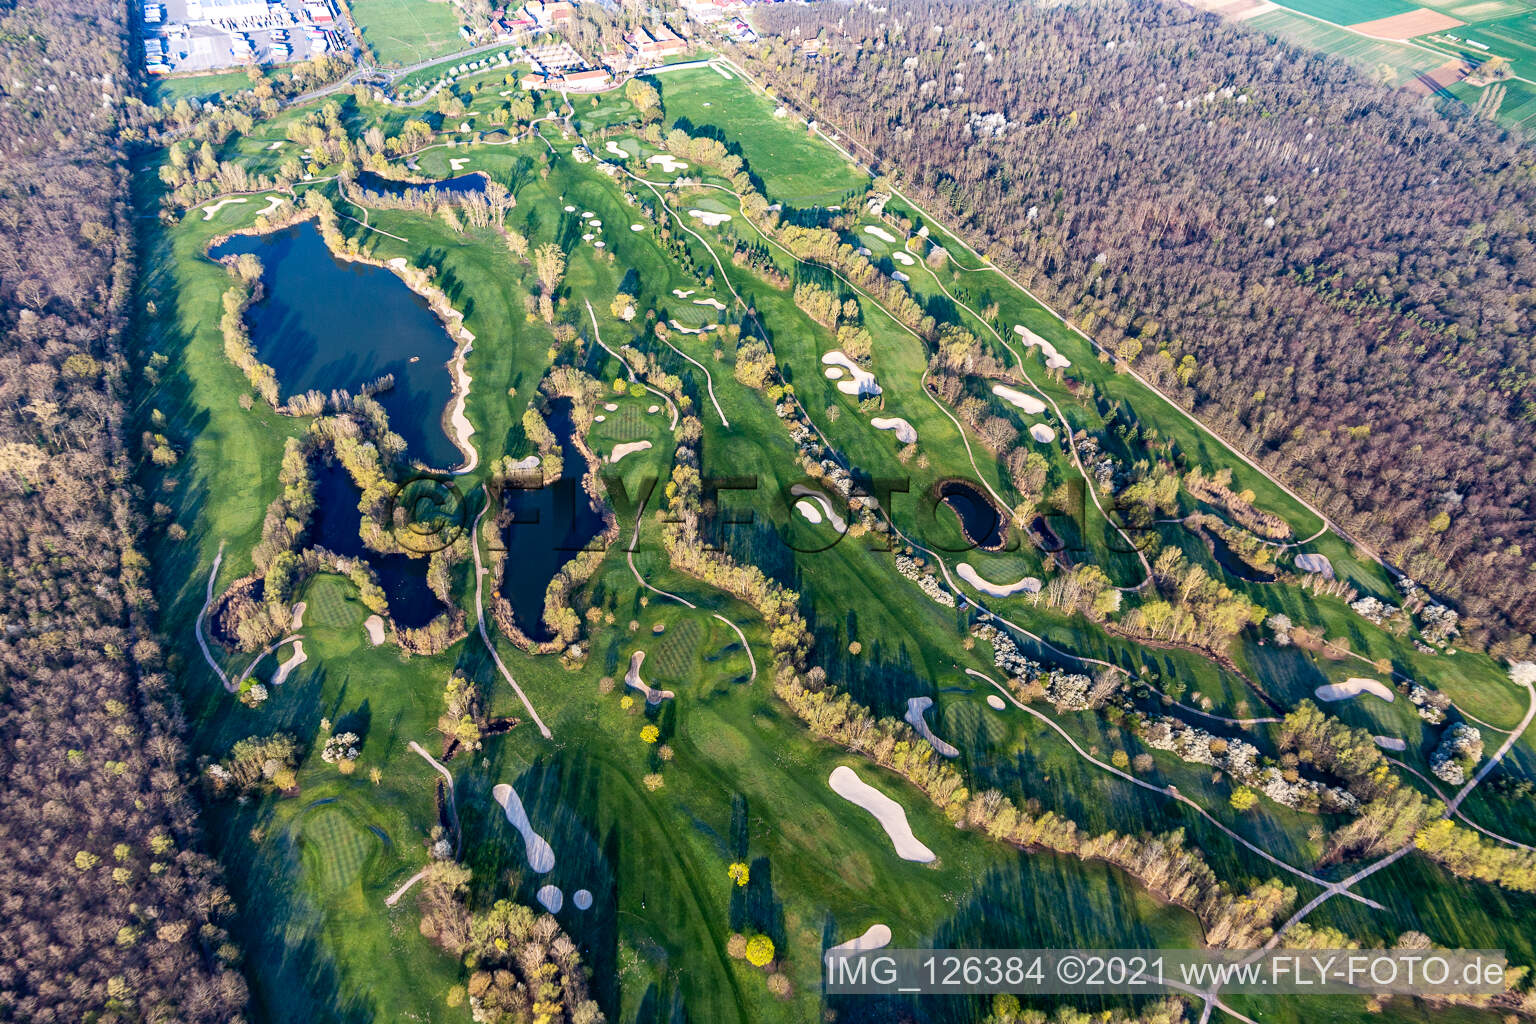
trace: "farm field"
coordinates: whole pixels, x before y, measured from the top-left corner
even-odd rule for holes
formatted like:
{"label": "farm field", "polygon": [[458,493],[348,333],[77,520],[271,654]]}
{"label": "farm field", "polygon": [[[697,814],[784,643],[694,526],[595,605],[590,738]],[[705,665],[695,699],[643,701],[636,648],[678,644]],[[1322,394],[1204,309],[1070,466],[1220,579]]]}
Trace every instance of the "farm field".
{"label": "farm field", "polygon": [[[475,69],[448,86],[462,113],[379,104],[348,94],[276,114],[216,147],[254,186],[235,193],[175,173],[185,154],[145,156],[133,176],[143,265],[133,340],[158,375],[137,426],[175,441],[177,459],[146,467],[143,483],[164,525],[149,563],[203,779],[210,845],[226,866],[258,1020],[457,1020],[525,967],[513,947],[545,954],[565,1021],[596,1008],[609,1021],[982,1020],[988,1005],[967,996],[868,1002],[822,995],[822,952],[885,924],[895,946],[1197,947],[1230,931],[1259,944],[1310,898],[1326,896],[1305,925],[1388,946],[1415,930],[1438,944],[1491,945],[1534,967],[1529,895],[1461,877],[1413,849],[1391,864],[1332,850],[1359,807],[1314,796],[1358,783],[1296,754],[1283,717],[1313,706],[1376,757],[1373,734],[1404,741],[1392,786],[1433,797],[1429,760],[1452,721],[1482,722],[1486,756],[1530,723],[1536,695],[1507,665],[1431,633],[1429,606],[1295,497],[1111,360],[903,195],[876,192],[869,174],[724,61],[647,77],[661,104],[650,123],[641,89],[572,98],[520,89],[521,67]],[[343,273],[351,326],[296,354],[303,326],[330,313],[289,294],[291,320],[264,328],[282,245],[221,263],[207,255],[230,240],[315,239]],[[382,60],[406,64],[457,45],[452,6],[357,0],[353,13]],[[1327,1004],[1233,1002],[1267,1021],[1424,1019],[1427,1004],[1347,996]],[[446,335],[365,373],[401,330],[376,311],[430,311]],[[886,819],[831,787],[845,768],[898,808],[918,856]],[[1497,834],[1513,802],[1472,780],[1462,812]],[[318,354],[336,383],[301,395],[270,368]],[[427,460],[401,436],[440,427],[460,461]],[[1161,625],[1187,606],[1230,624],[1224,633]],[[1536,755],[1527,735],[1495,773],[1527,778]],[[243,763],[241,745],[287,737],[293,752]],[[360,152],[376,183],[362,190],[340,166]],[[1359,59],[1407,62],[1407,48],[1380,43]],[[1221,753],[1250,748],[1268,783]],[[1493,1024],[1494,1010],[1463,1006],[1446,1017]],[[1416,685],[1443,711],[1435,723],[1415,710]],[[1192,746],[1160,741],[1155,725],[1188,730]],[[1387,608],[1377,621],[1350,604],[1365,596]],[[1336,697],[1366,676],[1380,689]],[[1204,898],[1162,884],[1177,873]]]}

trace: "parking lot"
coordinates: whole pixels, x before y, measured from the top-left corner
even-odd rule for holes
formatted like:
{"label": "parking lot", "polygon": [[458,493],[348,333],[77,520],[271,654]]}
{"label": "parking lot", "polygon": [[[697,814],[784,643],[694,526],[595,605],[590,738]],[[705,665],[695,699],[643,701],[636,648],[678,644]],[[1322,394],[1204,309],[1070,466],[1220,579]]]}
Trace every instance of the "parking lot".
{"label": "parking lot", "polygon": [[270,65],[306,60],[323,53],[350,50],[351,42],[344,23],[328,0],[159,0],[142,4],[141,19],[148,71],[158,74],[207,71],[253,64]]}

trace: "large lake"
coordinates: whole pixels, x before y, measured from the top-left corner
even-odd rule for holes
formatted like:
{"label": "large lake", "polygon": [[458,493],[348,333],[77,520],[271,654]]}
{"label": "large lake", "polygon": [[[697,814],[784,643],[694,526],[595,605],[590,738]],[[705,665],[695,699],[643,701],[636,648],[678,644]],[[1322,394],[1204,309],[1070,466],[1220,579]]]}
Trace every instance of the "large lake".
{"label": "large lake", "polygon": [[334,259],[313,223],[306,221],[267,235],[237,235],[209,252],[214,259],[251,252],[262,262],[265,297],[245,314],[258,357],[275,370],[284,399],[309,391],[356,390],[386,374],[393,374],[395,386],[375,396],[388,413],[392,429],[405,440],[410,457],[441,470],[461,465],[462,457],[443,427],[443,413],[452,397],[452,380],[447,366],[456,346],[425,301],[387,269]]}

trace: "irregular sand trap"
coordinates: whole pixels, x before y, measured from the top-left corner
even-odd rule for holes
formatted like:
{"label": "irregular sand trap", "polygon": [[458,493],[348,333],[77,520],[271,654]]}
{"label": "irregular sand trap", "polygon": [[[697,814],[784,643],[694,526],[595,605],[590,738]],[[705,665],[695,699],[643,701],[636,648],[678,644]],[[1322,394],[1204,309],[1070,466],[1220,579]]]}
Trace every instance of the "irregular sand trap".
{"label": "irregular sand trap", "polygon": [[591,211],[582,211],[581,218],[589,220],[597,216]]}
{"label": "irregular sand trap", "polygon": [[246,197],[231,197],[223,199],[204,207],[203,212],[203,219],[207,221],[211,220],[216,213],[227,205],[243,204],[249,201]]}
{"label": "irregular sand trap", "polygon": [[302,628],[304,616],[307,609],[307,602],[301,601],[294,605],[290,628],[290,631],[296,631]]}
{"label": "irregular sand trap", "polygon": [[593,903],[593,897],[590,891],[586,889],[579,889],[573,894],[572,901],[576,908],[583,911],[589,909]]}
{"label": "irregular sand trap", "polygon": [[892,935],[890,928],[884,924],[878,923],[872,925],[860,936],[828,948],[827,954],[871,951],[883,948],[891,943]]}
{"label": "irregular sand trap", "polygon": [[820,491],[802,484],[796,484],[791,486],[791,496],[809,498],[819,506],[823,515],[839,534],[846,532],[847,525],[844,519],[836,512],[827,496]]}
{"label": "irregular sand trap", "polygon": [[1016,325],[1014,330],[1017,335],[1025,340],[1026,344],[1031,347],[1039,347],[1044,355],[1047,368],[1059,368],[1063,369],[1071,366],[1070,360],[1060,354],[1053,344],[1021,325]]}
{"label": "irregular sand trap", "polygon": [[719,311],[723,311],[727,309],[727,305],[712,297],[704,299],[694,300],[692,304],[712,307]]}
{"label": "irregular sand trap", "polygon": [[894,800],[860,779],[852,768],[842,764],[831,772],[828,780],[830,788],[840,796],[870,813],[875,817],[892,841],[898,856],[905,860],[921,863],[930,863],[936,859],[936,855],[913,835],[904,808]]}
{"label": "irregular sand trap", "polygon": [[604,403],[603,409],[608,412],[614,412],[618,410],[618,404],[609,402],[611,403]]}
{"label": "irregular sand trap", "polygon": [[880,227],[872,225],[865,225],[860,229],[865,233],[870,235],[887,243],[896,243],[896,238],[886,230]]}
{"label": "irregular sand trap", "polygon": [[1383,749],[1399,752],[1406,750],[1407,745],[1405,740],[1398,738],[1377,735],[1373,737],[1374,742]]}
{"label": "irregular sand trap", "polygon": [[892,279],[896,281],[905,283],[910,281],[910,277],[906,274],[900,271],[893,271],[891,275]]}
{"label": "irregular sand trap", "polygon": [[915,259],[909,254],[903,251],[898,250],[891,254],[893,260],[899,263],[907,266],[911,266],[915,265]]}
{"label": "irregular sand trap", "polygon": [[823,364],[841,366],[851,374],[852,380],[842,381],[837,384],[838,390],[851,396],[862,397],[878,395],[882,392],[874,375],[860,367],[839,350],[834,350],[823,355],[822,360]]}
{"label": "irregular sand trap", "polygon": [[719,326],[717,323],[706,324],[696,328],[687,326],[679,323],[676,319],[672,319],[667,322],[673,329],[681,333],[692,335],[702,334]]}
{"label": "irregular sand trap", "polygon": [[1044,401],[1013,388],[1002,385],[994,385],[992,389],[993,394],[1019,408],[1028,415],[1037,415],[1043,413],[1046,407]]}
{"label": "irregular sand trap", "polygon": [[905,418],[895,417],[873,417],[870,422],[877,429],[894,431],[898,440],[904,444],[916,443],[918,436],[916,431]]}
{"label": "irregular sand trap", "polygon": [[835,366],[825,368],[824,373],[827,378],[833,380],[840,380],[844,375],[845,371],[841,367]]}
{"label": "irregular sand trap", "polygon": [[274,686],[282,685],[292,672],[307,661],[307,656],[303,648],[303,640],[293,640],[293,646],[294,650],[290,657],[280,664],[273,676],[271,681]]}
{"label": "irregular sand trap", "polygon": [[651,448],[653,444],[648,440],[626,442],[616,445],[607,460],[611,464],[616,464],[628,455]]}
{"label": "irregular sand trap", "polygon": [[643,680],[639,673],[640,668],[646,656],[645,652],[637,650],[632,655],[623,681],[629,686],[643,693],[648,704],[659,704],[662,700],[674,698],[675,694],[669,690],[658,690],[653,688]]}
{"label": "irregular sand trap", "polygon": [[282,139],[271,143],[266,147],[268,151],[274,151],[282,148],[286,143]]}
{"label": "irregular sand trap", "polygon": [[641,232],[645,230],[645,225],[638,223],[632,223],[629,229],[633,232]]}
{"label": "irregular sand trap", "polygon": [[962,562],[957,565],[956,574],[964,581],[979,591],[995,597],[1006,597],[1019,592],[1036,594],[1040,592],[1043,583],[1040,579],[1030,576],[1024,577],[1014,583],[1005,585],[993,583],[981,577],[969,563]]}
{"label": "irregular sand trap", "polygon": [[592,241],[595,237],[591,232],[583,234],[582,239],[585,241]]}
{"label": "irregular sand trap", "polygon": [[690,209],[688,213],[690,217],[697,219],[706,225],[711,227],[718,226],[731,220],[731,215],[695,209]]}
{"label": "irregular sand trap", "polygon": [[1315,691],[1315,696],[1322,701],[1335,701],[1349,699],[1363,693],[1369,693],[1389,703],[1395,701],[1395,694],[1389,687],[1377,680],[1358,677],[1353,677],[1341,683],[1319,686]]}
{"label": "irregular sand trap", "polygon": [[952,745],[936,736],[931,730],[924,716],[925,711],[933,704],[932,698],[925,696],[908,699],[905,719],[917,733],[930,743],[941,755],[950,758],[958,757],[959,751]]}
{"label": "irregular sand trap", "polygon": [[595,219],[590,221],[589,226],[595,229],[601,229],[602,225],[601,220]]}
{"label": "irregular sand trap", "polygon": [[593,416],[593,422],[597,423],[606,422],[606,416],[601,414]]}
{"label": "irregular sand trap", "polygon": [[520,797],[511,785],[503,783],[493,786],[492,797],[503,809],[507,819],[521,834],[525,843],[527,859],[530,869],[538,873],[547,873],[555,867],[556,858],[551,846],[532,826]]}
{"label": "irregular sand trap", "polygon": [[605,151],[622,159],[628,159],[629,153],[610,139],[605,142]]}
{"label": "irregular sand trap", "polygon": [[266,196],[266,206],[262,210],[258,211],[258,216],[268,215],[283,205],[284,197],[278,196]]}
{"label": "irregular sand trap", "polygon": [[378,614],[368,616],[364,623],[371,646],[377,646],[383,643],[385,639],[385,629],[383,620]]}
{"label": "irregular sand trap", "polygon": [[684,170],[689,166],[687,162],[677,159],[669,154],[659,154],[649,157],[646,162],[649,165],[658,165],[664,173],[674,173]]}
{"label": "irregular sand trap", "polygon": [[536,894],[537,901],[551,914],[557,913],[562,909],[564,901],[562,889],[552,884],[547,884],[539,889]]}
{"label": "irregular sand trap", "polygon": [[1329,559],[1324,555],[1316,553],[1304,553],[1296,555],[1295,562],[1297,568],[1309,573],[1317,573],[1330,580],[1335,578],[1334,570]]}
{"label": "irregular sand trap", "polygon": [[510,469],[517,471],[523,471],[535,469],[539,466],[541,460],[538,455],[529,455],[522,459],[516,461],[511,464]]}
{"label": "irregular sand trap", "polygon": [[562,209],[568,213],[575,212],[576,209],[574,205],[567,205]]}
{"label": "irregular sand trap", "polygon": [[1051,426],[1044,424],[1034,424],[1029,429],[1031,437],[1036,441],[1043,444],[1050,443],[1055,440],[1056,435],[1055,431]]}
{"label": "irregular sand trap", "polygon": [[451,170],[455,172],[459,171],[469,164],[470,160],[467,158],[450,158],[449,162]]}
{"label": "irregular sand trap", "polygon": [[694,289],[683,290],[674,288],[672,292],[677,298],[686,298],[694,294],[696,290]]}
{"label": "irregular sand trap", "polygon": [[601,240],[593,242],[594,248],[601,249],[605,247],[605,242]]}
{"label": "irregular sand trap", "polygon": [[801,499],[795,503],[795,510],[808,521],[813,524],[820,524],[822,521],[822,516],[820,511],[812,501]]}
{"label": "irregular sand trap", "polygon": [[655,414],[660,411],[660,406],[654,404],[649,406],[646,410],[647,414]]}
{"label": "irregular sand trap", "polygon": [[988,704],[993,710],[1002,711],[1007,707],[1002,697],[996,694],[989,694],[986,699]]}

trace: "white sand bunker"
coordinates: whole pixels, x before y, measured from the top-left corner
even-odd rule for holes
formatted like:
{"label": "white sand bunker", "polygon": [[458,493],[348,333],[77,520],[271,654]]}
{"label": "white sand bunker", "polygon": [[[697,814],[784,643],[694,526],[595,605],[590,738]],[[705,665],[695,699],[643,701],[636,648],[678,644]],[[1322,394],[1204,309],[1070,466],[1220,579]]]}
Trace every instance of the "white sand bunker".
{"label": "white sand bunker", "polygon": [[511,463],[510,469],[514,471],[525,471],[534,469],[538,467],[541,461],[539,455],[530,455]]}
{"label": "white sand bunker", "polygon": [[261,211],[257,211],[259,216],[269,215],[274,211],[282,206],[285,200],[282,196],[271,195],[266,197],[266,204]]}
{"label": "white sand bunker", "polygon": [[645,230],[645,225],[638,223],[632,223],[629,229],[633,232],[641,232]]}
{"label": "white sand bunker", "polygon": [[575,212],[576,209],[574,205],[567,205],[563,207],[564,212],[570,213]]}
{"label": "white sand bunker", "polygon": [[646,410],[647,414],[655,414],[660,411],[660,406],[655,404],[649,406]]}
{"label": "white sand bunker", "polygon": [[611,140],[605,141],[605,151],[622,159],[627,159],[630,154],[624,149]]}
{"label": "white sand bunker", "polygon": [[840,765],[831,772],[828,780],[830,788],[840,796],[870,813],[875,817],[892,841],[898,856],[905,860],[921,863],[930,863],[936,859],[935,854],[915,837],[911,830],[904,808],[894,800],[860,779],[851,767]]}
{"label": "white sand bunker", "polygon": [[677,298],[686,298],[695,293],[696,289],[691,289],[683,290],[675,288],[671,291]]}
{"label": "white sand bunker", "polygon": [[245,204],[249,200],[245,197],[232,197],[223,199],[204,207],[203,212],[203,219],[207,221],[211,220],[216,213],[227,205]]}
{"label": "white sand bunker", "polygon": [[794,508],[800,515],[812,524],[821,524],[823,516],[814,503],[806,499],[796,501]]}
{"label": "white sand bunker", "polygon": [[986,699],[988,706],[997,711],[1002,711],[1007,707],[1002,697],[996,694],[989,694]]}
{"label": "white sand bunker", "polygon": [[449,158],[450,169],[455,172],[460,171],[469,164],[470,160],[467,158]]}
{"label": "white sand bunker", "polygon": [[833,380],[840,380],[845,375],[845,371],[841,367],[835,366],[825,368],[824,373],[827,378]]}
{"label": "white sand bunker", "polygon": [[905,418],[895,417],[873,417],[870,422],[877,429],[894,431],[898,440],[904,444],[916,443],[918,436],[916,431]]}
{"label": "white sand bunker", "polygon": [[794,484],[791,488],[791,496],[808,498],[819,506],[822,514],[838,533],[846,533],[847,525],[844,519],[836,512],[827,496],[820,491],[802,484]]}
{"label": "white sand bunker", "polygon": [[840,366],[851,375],[852,380],[840,381],[837,385],[838,390],[850,396],[865,397],[878,395],[882,392],[874,375],[860,367],[839,350],[834,350],[823,355],[822,360],[823,364]]}
{"label": "white sand bunker", "polygon": [[628,455],[652,448],[652,443],[648,440],[628,442],[617,444],[606,460],[611,464],[616,464]]}
{"label": "white sand bunker", "polygon": [[275,151],[281,149],[286,144],[282,139],[271,143],[266,147],[268,151]]}
{"label": "white sand bunker", "polygon": [[595,236],[591,232],[587,233],[584,233],[582,237],[583,241],[592,241]]}
{"label": "white sand bunker", "polygon": [[732,215],[694,209],[690,209],[688,213],[690,217],[697,219],[708,226],[715,227],[732,220]]}
{"label": "white sand bunker", "polygon": [[296,631],[302,628],[305,613],[307,609],[307,602],[299,601],[293,606],[293,610],[290,627],[290,631]]}
{"label": "white sand bunker", "polygon": [[601,414],[593,416],[593,423],[601,423],[606,421],[606,416]]}
{"label": "white sand bunker", "polygon": [[385,629],[383,620],[378,614],[371,615],[365,620],[364,625],[371,646],[377,646],[383,643],[385,639]]}
{"label": "white sand bunker", "polygon": [[910,281],[910,277],[906,274],[900,271],[893,271],[891,275],[892,279],[899,282],[905,283]]}
{"label": "white sand bunker", "polygon": [[993,583],[980,576],[969,563],[963,562],[957,565],[956,574],[964,581],[979,591],[995,597],[1006,597],[1019,592],[1038,594],[1042,587],[1042,580],[1028,575],[1011,584],[1001,584]]}
{"label": "white sand bunker", "polygon": [[1037,398],[1016,389],[1003,385],[993,385],[992,393],[1003,400],[1019,408],[1025,413],[1031,415],[1037,415],[1043,413],[1046,407],[1044,402]]}
{"label": "white sand bunker", "polygon": [[880,227],[872,225],[864,225],[861,230],[865,233],[883,241],[887,243],[896,243],[896,238],[886,230]]}
{"label": "white sand bunker", "polygon": [[1319,686],[1315,691],[1315,696],[1322,701],[1336,701],[1349,699],[1367,692],[1391,704],[1395,699],[1395,694],[1390,688],[1378,680],[1358,677],[1353,677],[1341,683]]}
{"label": "white sand bunker", "polygon": [[660,154],[649,157],[646,162],[649,165],[658,165],[664,173],[674,173],[684,170],[689,166],[687,162],[677,159],[669,154]]}
{"label": "white sand bunker", "polygon": [[1036,441],[1043,444],[1054,442],[1056,435],[1055,430],[1051,426],[1044,424],[1034,424],[1029,429],[1031,437]]}
{"label": "white sand bunker", "polygon": [[605,247],[605,242],[601,240],[593,242],[594,248],[601,249]]}
{"label": "white sand bunker", "polygon": [[503,809],[507,819],[521,834],[525,843],[527,859],[530,869],[538,873],[548,873],[555,865],[555,854],[549,843],[533,829],[521,799],[511,785],[503,783],[493,787],[492,797]]}
{"label": "white sand bunker", "polygon": [[925,712],[933,703],[932,699],[926,696],[909,698],[904,719],[945,758],[957,758],[960,752],[954,746],[938,737],[933,733],[924,716]]}
{"label": "white sand bunker", "polygon": [[1305,553],[1296,555],[1295,562],[1297,568],[1305,572],[1320,574],[1326,579],[1331,580],[1335,578],[1334,570],[1329,559],[1324,555],[1316,553]]}
{"label": "white sand bunker", "polygon": [[579,889],[573,894],[572,901],[578,910],[589,910],[593,903],[593,897],[591,892],[586,889]]}
{"label": "white sand bunker", "polygon": [[659,704],[662,700],[674,698],[675,692],[668,690],[658,690],[653,688],[643,680],[639,673],[640,668],[646,656],[645,652],[636,650],[632,655],[623,681],[629,686],[643,693],[648,704]]}
{"label": "white sand bunker", "polygon": [[307,656],[303,648],[303,640],[293,640],[293,652],[286,660],[281,663],[271,679],[273,686],[282,685],[292,672],[307,661]]}
{"label": "white sand bunker", "polygon": [[897,250],[891,254],[893,260],[905,266],[911,266],[915,265],[915,259],[909,254],[904,251]]}
{"label": "white sand bunker", "polygon": [[712,307],[719,311],[727,310],[727,306],[715,298],[711,297],[692,301],[695,305],[699,305]]}
{"label": "white sand bunker", "polygon": [[581,218],[589,220],[596,216],[594,212],[590,211],[582,211]]}
{"label": "white sand bunker", "polygon": [[557,913],[563,908],[564,899],[562,889],[552,884],[547,884],[539,889],[536,894],[537,901],[551,914]]}
{"label": "white sand bunker", "polygon": [[1040,348],[1044,357],[1047,368],[1058,368],[1063,369],[1071,366],[1070,360],[1060,354],[1053,344],[1022,325],[1016,325],[1014,331],[1019,337],[1023,338],[1028,346]]}
{"label": "white sand bunker", "polygon": [[603,407],[606,412],[616,412],[619,406],[615,403],[608,402],[610,403],[604,403]]}
{"label": "white sand bunker", "polygon": [[699,327],[691,327],[681,324],[675,318],[668,321],[672,329],[684,334],[695,335],[702,334],[719,326],[715,323],[705,324]]}
{"label": "white sand bunker", "polygon": [[1399,738],[1377,735],[1372,737],[1376,745],[1383,749],[1397,752],[1401,752],[1405,750],[1407,745],[1405,740]]}
{"label": "white sand bunker", "polygon": [[828,948],[826,952],[830,954],[872,951],[883,948],[891,942],[892,934],[888,925],[877,923],[872,925],[860,936]]}

